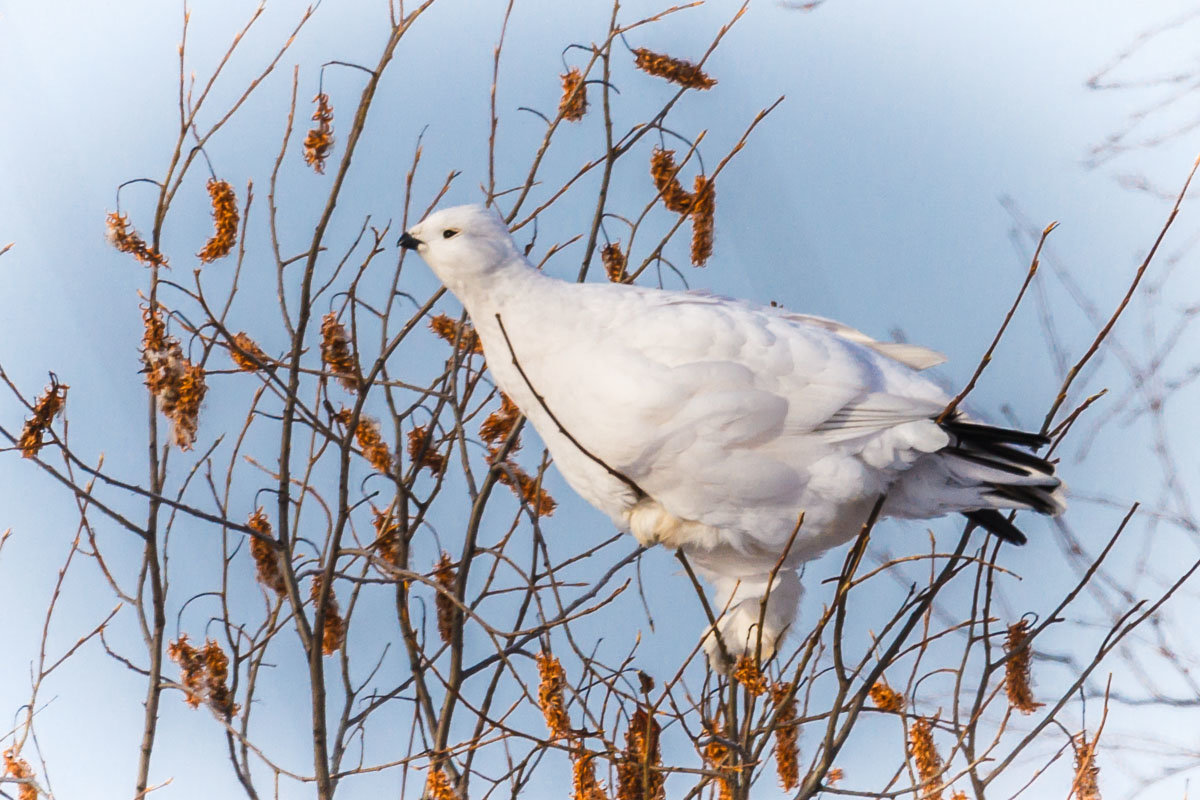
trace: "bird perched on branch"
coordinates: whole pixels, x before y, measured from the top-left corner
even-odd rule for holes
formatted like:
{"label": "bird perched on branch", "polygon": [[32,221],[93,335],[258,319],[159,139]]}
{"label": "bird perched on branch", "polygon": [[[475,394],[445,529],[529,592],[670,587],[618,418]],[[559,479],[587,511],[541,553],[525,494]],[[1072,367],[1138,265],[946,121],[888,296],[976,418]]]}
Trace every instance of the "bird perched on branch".
{"label": "bird perched on branch", "polygon": [[582,497],[647,546],[678,548],[715,590],[716,631],[707,631],[705,645],[711,664],[723,670],[742,653],[770,654],[794,617],[801,593],[797,569],[803,562],[856,536],[878,503],[883,517],[930,518],[957,512],[1006,541],[1022,544],[1026,537],[999,511],[1019,508],[1055,515],[1065,508],[1053,465],[1025,449],[1047,443],[1044,436],[972,423],[961,413],[942,415],[951,398],[921,371],[944,360],[935,352],[908,344],[882,343],[839,323],[698,292],[666,291],[625,284],[578,284],[547,277],[525,260],[498,214],[479,205],[438,210],[405,232],[398,244],[418,253],[470,314],[496,384],[514,401],[542,437],[563,477]]}

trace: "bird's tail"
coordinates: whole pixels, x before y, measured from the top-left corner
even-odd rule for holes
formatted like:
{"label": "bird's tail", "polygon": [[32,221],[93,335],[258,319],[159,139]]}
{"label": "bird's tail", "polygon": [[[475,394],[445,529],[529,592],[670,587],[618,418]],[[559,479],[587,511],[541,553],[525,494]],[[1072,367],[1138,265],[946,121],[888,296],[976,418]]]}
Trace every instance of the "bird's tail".
{"label": "bird's tail", "polygon": [[1004,540],[1017,544],[1025,544],[1026,538],[999,509],[1027,509],[1053,516],[1065,510],[1062,482],[1056,477],[1054,463],[1023,448],[1036,448],[1049,444],[1049,438],[1044,435],[984,425],[953,418],[939,424],[951,437],[950,445],[938,451],[944,469],[955,482],[972,489],[978,500],[978,508],[964,508],[961,512],[966,518]]}

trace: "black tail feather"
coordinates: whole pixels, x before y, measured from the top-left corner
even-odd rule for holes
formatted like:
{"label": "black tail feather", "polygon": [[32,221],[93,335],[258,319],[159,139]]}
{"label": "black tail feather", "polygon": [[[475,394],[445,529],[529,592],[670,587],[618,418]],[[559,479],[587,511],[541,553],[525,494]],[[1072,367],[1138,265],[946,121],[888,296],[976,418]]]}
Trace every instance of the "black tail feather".
{"label": "black tail feather", "polygon": [[976,442],[993,442],[1005,444],[1013,444],[1027,447],[1036,448],[1047,445],[1050,441],[1049,437],[1041,434],[960,421],[952,419],[940,423],[943,429],[961,439]]}
{"label": "black tail feather", "polygon": [[994,509],[982,509],[963,513],[964,517],[978,526],[987,530],[995,535],[1003,541],[1018,545],[1024,545],[1027,541],[1027,537],[1001,513]]}

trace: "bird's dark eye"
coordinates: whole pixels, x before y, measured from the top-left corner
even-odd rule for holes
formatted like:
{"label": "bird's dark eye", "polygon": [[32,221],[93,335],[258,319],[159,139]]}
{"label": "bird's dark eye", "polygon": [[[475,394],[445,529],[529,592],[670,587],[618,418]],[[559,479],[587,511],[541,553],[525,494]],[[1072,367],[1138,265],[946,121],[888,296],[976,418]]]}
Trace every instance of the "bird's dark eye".
{"label": "bird's dark eye", "polygon": [[455,229],[445,229],[442,234],[444,239],[449,239],[453,237],[459,233],[459,231]]}

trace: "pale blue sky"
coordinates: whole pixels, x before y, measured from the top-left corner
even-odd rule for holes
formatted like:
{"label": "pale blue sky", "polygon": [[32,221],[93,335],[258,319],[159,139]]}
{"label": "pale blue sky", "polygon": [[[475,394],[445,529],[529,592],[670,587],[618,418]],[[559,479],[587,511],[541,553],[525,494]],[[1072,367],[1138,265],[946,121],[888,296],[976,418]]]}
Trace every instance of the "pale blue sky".
{"label": "pale blue sky", "polygon": [[[1010,243],[1011,218],[998,199],[1011,196],[1036,227],[1058,219],[1052,250],[1107,315],[1166,214],[1161,199],[1121,189],[1114,176],[1137,171],[1174,192],[1200,146],[1200,136],[1086,170],[1085,153],[1153,94],[1087,91],[1083,82],[1143,29],[1191,9],[1192,2],[1020,2],[1005,4],[831,0],[811,14],[757,2],[708,64],[719,87],[687,98],[673,117],[674,128],[693,133],[709,127],[707,158],[718,159],[759,109],[787,95],[718,182],[716,253],[707,271],[687,273],[691,285],[839,319],[880,337],[896,330],[951,357],[942,373],[957,387],[968,377],[1019,284],[1025,265]],[[135,375],[141,326],[135,306],[144,275],[103,240],[103,219],[122,180],[162,173],[173,140],[180,6],[159,0],[111,3],[0,1],[0,105],[7,117],[0,154],[0,245],[16,242],[0,260],[0,364],[28,393],[40,389],[50,368],[71,386],[72,439],[83,454],[104,453],[114,471],[141,475],[145,399]],[[476,202],[486,170],[485,134],[491,55],[504,3],[443,0],[414,28],[385,79],[337,218],[343,229],[399,214],[403,178],[417,134],[428,125],[419,191],[428,195],[451,167],[464,172],[446,202]],[[127,797],[132,778],[144,686],[92,647],[49,688],[41,729],[58,796]],[[15,531],[0,560],[7,614],[0,628],[0,713],[23,702],[45,602],[75,525],[72,501],[19,458],[0,454],[0,528]],[[315,91],[319,63],[336,57],[373,62],[386,20],[386,3],[327,1],[253,101],[208,151],[219,171],[241,189],[253,177],[261,221],[269,172],[282,131],[292,64],[301,63],[301,110]],[[515,107],[554,108],[563,45],[591,40],[608,20],[605,5],[517,0],[500,80],[501,185],[522,176],[540,121]],[[972,399],[974,410],[999,420],[1005,403],[1020,422],[1036,428],[1057,384],[1032,303],[1025,308]],[[238,792],[214,726],[166,696],[154,780],[176,779],[160,796],[187,798]],[[1155,504],[1160,482],[1139,427],[1105,432],[1083,466],[1066,450],[1063,471],[1075,491]],[[255,3],[209,0],[193,7],[188,63],[204,78]],[[642,33],[635,43],[681,55],[698,55],[733,7],[716,1]],[[294,167],[282,181],[283,236],[297,251],[326,182]],[[59,647],[116,603],[83,569],[62,598]],[[1050,526],[1031,522],[1031,546],[1009,554],[1028,591],[1056,583],[1061,564]],[[274,1],[231,67],[238,77],[251,73],[294,21],[303,3]],[[1047,294],[1061,334],[1075,357],[1096,330],[1049,278]],[[607,537],[607,522],[551,478],[564,509],[549,523],[580,536]],[[184,253],[209,225],[199,185],[168,233],[168,251]],[[1140,70],[1195,65],[1195,38],[1166,38]],[[353,107],[362,78],[350,70],[331,70],[325,79],[338,111]],[[667,87],[631,80],[618,102],[642,109],[668,96]],[[567,239],[580,229],[569,204],[540,224],[546,242]],[[1197,301],[1200,280],[1183,269],[1166,288],[1168,308]],[[1078,527],[1107,535],[1115,513],[1079,503],[1071,513]],[[569,130],[546,163],[551,171],[579,160],[570,145],[596,130]],[[303,705],[291,729],[281,721],[279,737],[297,737],[296,766],[308,769]],[[619,172],[613,202],[643,197],[645,177]],[[676,578],[659,581],[651,598],[663,608],[687,588]],[[152,205],[148,189],[125,191],[122,207],[144,217]],[[1195,421],[1178,412],[1170,417],[1172,438],[1194,442]],[[408,290],[421,297],[434,279],[421,267],[407,270]],[[673,575],[668,553],[652,553],[642,567],[647,573]],[[1180,217],[1178,243],[1200,228],[1196,203]],[[0,417],[8,428],[19,426],[20,409],[0,395]],[[1121,384],[1123,375],[1105,365],[1087,388]],[[678,634],[656,634],[665,647],[686,646],[692,623]],[[132,555],[136,543],[111,531],[108,547]],[[1137,351],[1141,318],[1117,331]],[[1136,715],[1118,707],[1111,725],[1138,728]],[[1144,796],[1180,797],[1182,777]],[[548,267],[573,274],[577,250]],[[257,311],[243,298],[239,312],[253,331]],[[245,83],[218,84],[218,106]],[[214,390],[206,413],[219,414],[227,401]],[[639,0],[624,15],[661,7]],[[188,587],[187,568],[176,566],[180,587]],[[870,758],[848,754],[846,770]],[[1200,360],[1194,344],[1177,358]]]}

